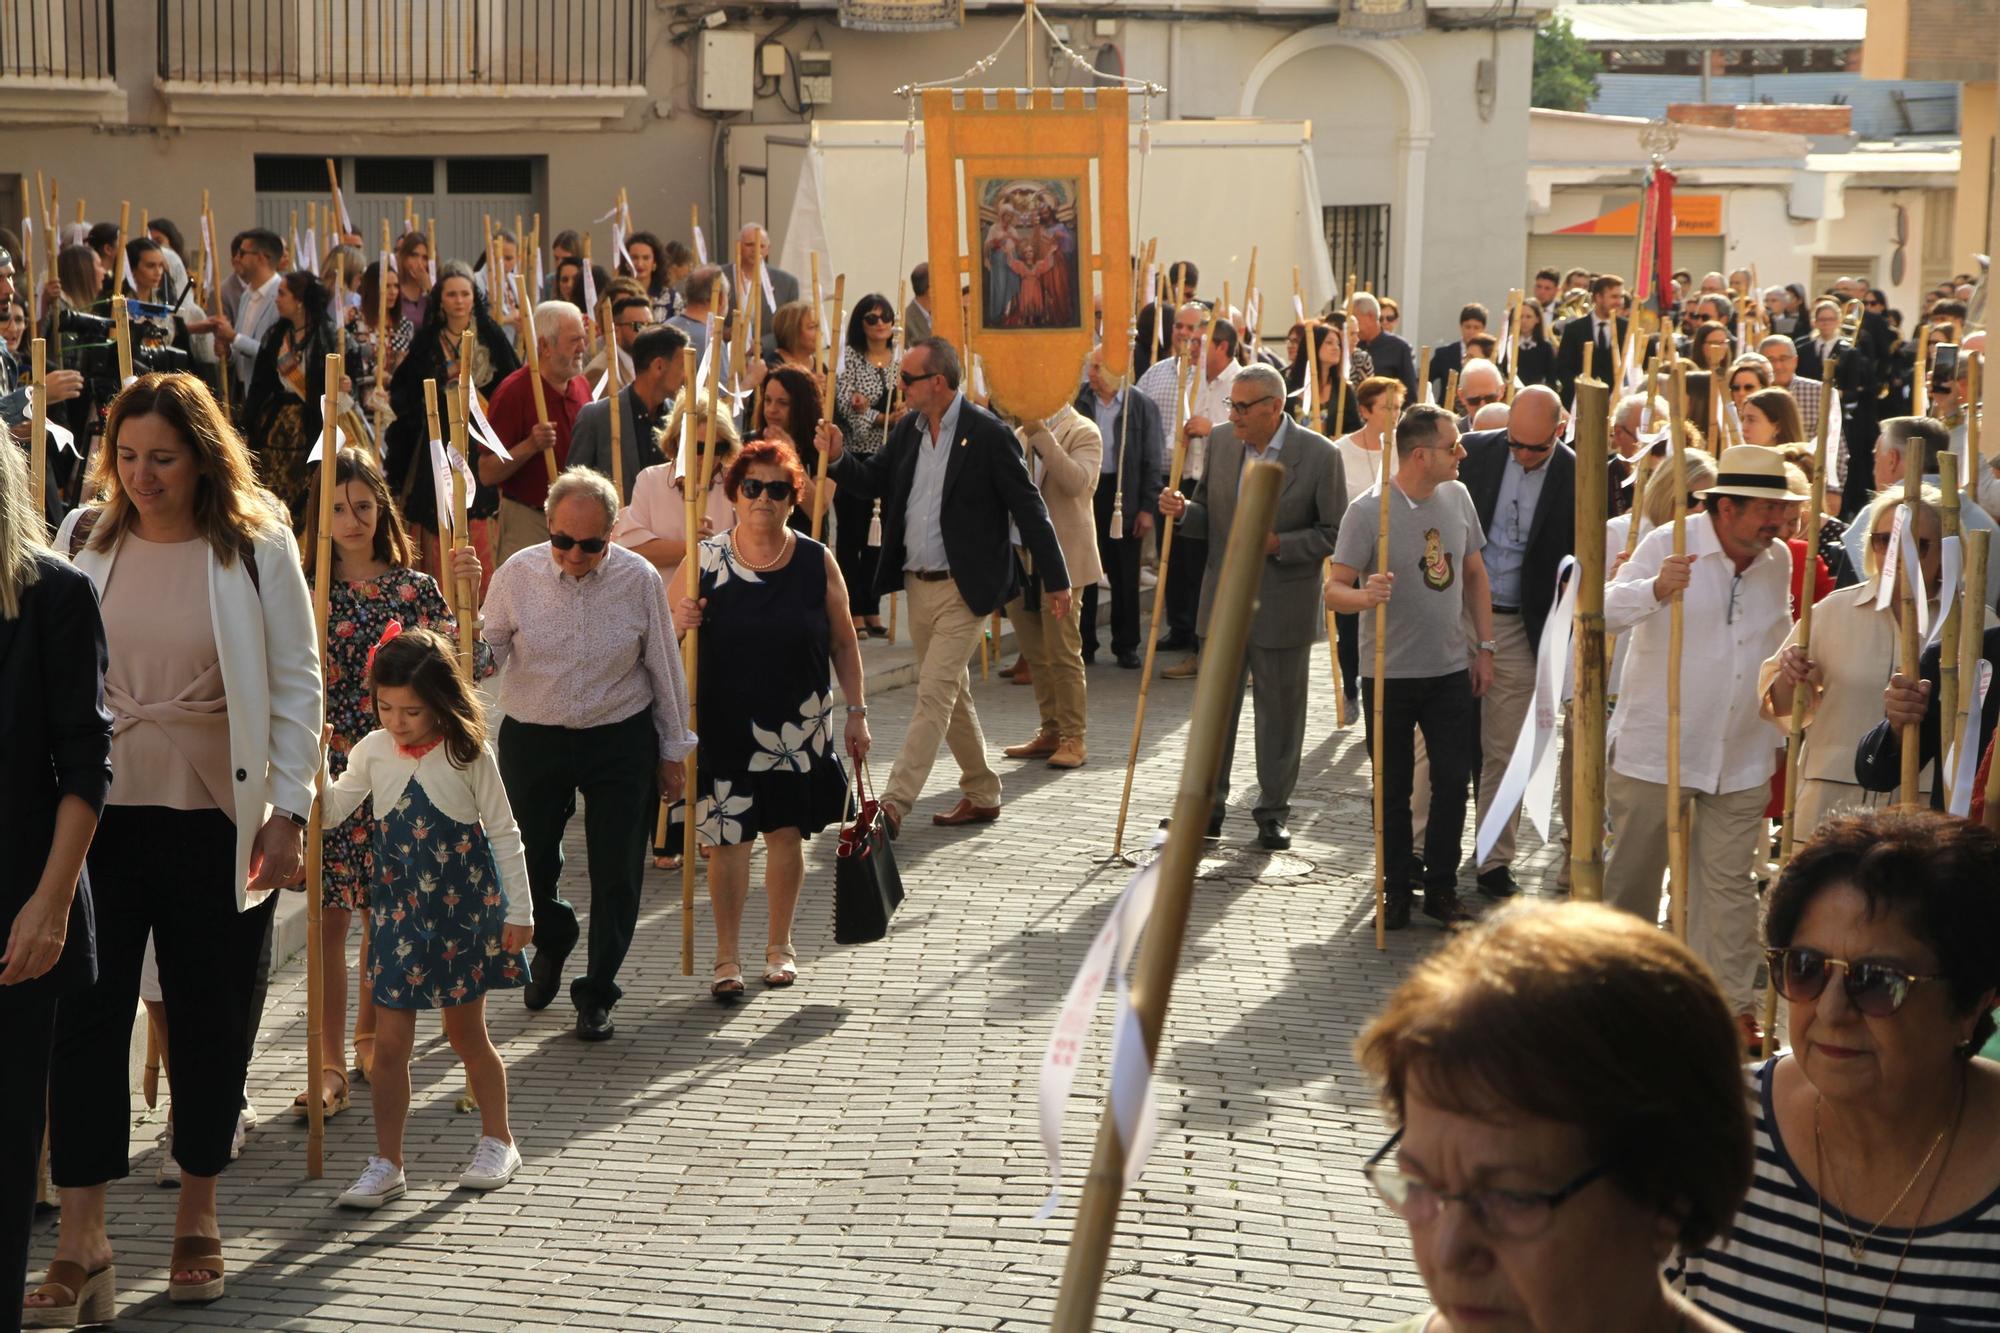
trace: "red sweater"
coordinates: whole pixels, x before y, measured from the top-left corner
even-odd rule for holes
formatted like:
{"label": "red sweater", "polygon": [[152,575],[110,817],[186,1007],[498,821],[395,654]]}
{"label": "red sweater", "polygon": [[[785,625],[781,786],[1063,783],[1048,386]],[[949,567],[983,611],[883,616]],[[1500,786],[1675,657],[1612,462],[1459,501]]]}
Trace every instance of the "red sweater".
{"label": "red sweater", "polygon": [[[524,366],[507,376],[494,390],[488,408],[488,419],[502,444],[511,448],[527,438],[538,421],[529,367]],[[557,441],[553,451],[558,473],[566,466],[574,423],[581,408],[590,402],[589,387],[583,376],[574,377],[561,393],[544,381],[543,388],[550,422],[556,429]],[[547,496],[549,478],[546,464],[539,458],[530,458],[499,486],[502,496],[540,511]]]}

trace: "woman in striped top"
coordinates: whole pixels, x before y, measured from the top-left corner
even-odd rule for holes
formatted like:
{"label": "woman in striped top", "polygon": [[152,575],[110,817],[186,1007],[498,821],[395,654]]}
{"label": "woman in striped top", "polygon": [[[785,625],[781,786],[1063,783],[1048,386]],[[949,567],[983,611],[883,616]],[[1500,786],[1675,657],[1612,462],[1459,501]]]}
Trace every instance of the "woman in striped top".
{"label": "woman in striped top", "polygon": [[1669,1275],[1704,1309],[1754,1331],[1907,1330],[1923,1333],[2000,1328],[2000,1066],[1974,1055],[1994,1030],[1993,1009],[2000,986],[2000,839],[1976,825],[1928,811],[1867,813],[1831,821],[1794,857],[1771,896],[1767,928],[1772,975],[1790,1006],[1791,1049],[1753,1072],[1757,1163],[1752,1188],[1725,1241],[1686,1254]]}

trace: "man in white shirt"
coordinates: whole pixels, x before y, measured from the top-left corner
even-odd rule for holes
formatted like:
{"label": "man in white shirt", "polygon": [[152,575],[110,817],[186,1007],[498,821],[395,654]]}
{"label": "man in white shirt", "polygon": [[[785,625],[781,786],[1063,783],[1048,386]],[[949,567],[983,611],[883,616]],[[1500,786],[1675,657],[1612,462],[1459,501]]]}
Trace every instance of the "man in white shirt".
{"label": "man in white shirt", "polygon": [[1770,447],[1739,445],[1723,452],[1717,484],[1702,493],[1706,510],[1686,519],[1686,555],[1674,556],[1671,524],[1649,533],[1605,590],[1606,634],[1630,632],[1630,648],[1610,732],[1612,758],[1605,785],[1613,842],[1605,873],[1605,902],[1655,922],[1659,917],[1662,877],[1667,865],[1666,704],[1671,599],[1679,592],[1684,606],[1683,697],[1679,723],[1681,788],[1692,809],[1687,894],[1687,942],[1712,970],[1753,1046],[1758,1035],[1753,987],[1758,954],[1757,898],[1752,869],[1761,861],[1768,829],[1764,814],[1783,732],[1759,716],[1758,671],[1790,632],[1790,551],[1779,538],[1794,506],[1810,496],[1790,492],[1781,455]]}
{"label": "man in white shirt", "polygon": [[[1243,368],[1237,360],[1238,336],[1235,327],[1224,318],[1215,319],[1198,374],[1190,374],[1186,458],[1182,476],[1182,495],[1191,495],[1204,475],[1208,440],[1215,427],[1228,421],[1231,386]],[[1198,614],[1202,573],[1208,556],[1206,539],[1183,538],[1169,567],[1167,596],[1170,628],[1177,634],[1183,622],[1192,630]],[[1191,679],[1199,673],[1198,650],[1162,672],[1167,679]]]}
{"label": "man in white shirt", "polygon": [[283,254],[284,242],[274,232],[259,228],[239,233],[231,242],[231,269],[243,286],[232,316],[218,314],[214,319],[189,325],[190,333],[213,332],[218,347],[229,353],[231,372],[239,391],[249,385],[263,337],[277,321],[276,292],[281,280],[276,268]]}
{"label": "man in white shirt", "polygon": [[[1184,393],[1186,383],[1181,379],[1180,362],[1208,319],[1206,308],[1190,300],[1176,309],[1172,326],[1172,355],[1154,362],[1140,376],[1136,388],[1156,406],[1162,427],[1169,471],[1181,421],[1188,415],[1185,403],[1176,399],[1177,393]],[[1172,599],[1173,583],[1170,577],[1166,612],[1169,632],[1157,644],[1161,651],[1191,651],[1195,645],[1196,597],[1186,597],[1178,604]],[[1195,477],[1184,470],[1180,493],[1190,497],[1195,491]],[[1199,571],[1202,555],[1189,556],[1183,548],[1176,552],[1185,560],[1192,559]],[[1182,563],[1174,560],[1169,567],[1169,574]]]}

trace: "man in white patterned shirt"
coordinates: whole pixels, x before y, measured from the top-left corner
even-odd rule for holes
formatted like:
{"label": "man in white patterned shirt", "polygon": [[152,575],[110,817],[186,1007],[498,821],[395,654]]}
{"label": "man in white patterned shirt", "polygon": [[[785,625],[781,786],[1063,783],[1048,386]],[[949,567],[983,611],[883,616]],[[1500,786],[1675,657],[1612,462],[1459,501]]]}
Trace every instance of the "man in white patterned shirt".
{"label": "man in white patterned shirt", "polygon": [[[1808,440],[1815,439],[1823,396],[1823,385],[1820,380],[1800,376],[1796,373],[1798,364],[1797,346],[1792,338],[1779,334],[1772,334],[1761,341],[1757,350],[1770,362],[1773,372],[1773,385],[1786,390],[1795,399]],[[1845,475],[1845,440],[1843,435],[1836,443],[1828,484],[1829,491],[1840,489]]]}
{"label": "man in white patterned shirt", "polygon": [[586,969],[571,985],[579,1038],[595,1041],[614,1034],[609,1011],[621,996],[615,980],[636,928],[642,879],[657,801],[678,799],[685,778],[681,762],[696,743],[688,727],[688,695],[659,574],[648,561],[608,540],[620,502],[609,480],[587,467],[573,467],[550,486],[545,507],[550,539],[516,553],[495,573],[484,607],[484,634],[501,669],[498,762],[525,848],[535,912],[535,954],[524,999],[531,1011],[546,1007],[556,995],[563,963],[580,936],[575,910],[556,891],[563,864],[562,838],[580,791],[585,799],[585,837],[592,905]]}
{"label": "man in white patterned shirt", "polygon": [[[1136,386],[1159,410],[1169,463],[1180,423],[1187,414],[1183,403],[1176,400],[1176,393],[1182,389],[1181,364],[1190,344],[1197,338],[1209,315],[1205,307],[1189,300],[1175,311],[1172,335],[1173,355],[1154,362],[1141,376]],[[1194,650],[1198,575],[1203,558],[1199,551],[1190,551],[1182,538],[1174,552],[1180,558],[1169,565],[1169,597],[1165,608],[1169,633],[1159,641],[1161,650]],[[1195,597],[1174,598],[1173,568],[1186,568],[1189,561],[1197,572]],[[1192,496],[1197,478],[1183,470],[1181,494]]]}

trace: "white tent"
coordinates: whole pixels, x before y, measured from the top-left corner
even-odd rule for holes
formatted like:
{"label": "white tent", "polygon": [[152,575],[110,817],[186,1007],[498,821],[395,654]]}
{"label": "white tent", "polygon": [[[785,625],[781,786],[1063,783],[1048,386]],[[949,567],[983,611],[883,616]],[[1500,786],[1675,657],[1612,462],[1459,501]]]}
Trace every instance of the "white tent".
{"label": "white tent", "polygon": [[[1258,285],[1263,293],[1260,322],[1264,336],[1282,338],[1292,321],[1291,270],[1297,264],[1306,308],[1314,311],[1338,295],[1324,240],[1322,209],[1311,149],[1311,121],[1231,120],[1155,122],[1150,155],[1139,156],[1137,124],[1131,132],[1130,184],[1135,253],[1156,236],[1160,262],[1191,259],[1201,272],[1201,295],[1218,298],[1225,282],[1240,309],[1252,245],[1258,246]],[[894,299],[899,277],[927,257],[925,164],[920,124],[914,155],[904,153],[905,124],[891,121],[815,121],[777,263],[796,275],[808,273],[813,250],[823,255],[823,274],[846,273],[848,301],[873,290]]]}

